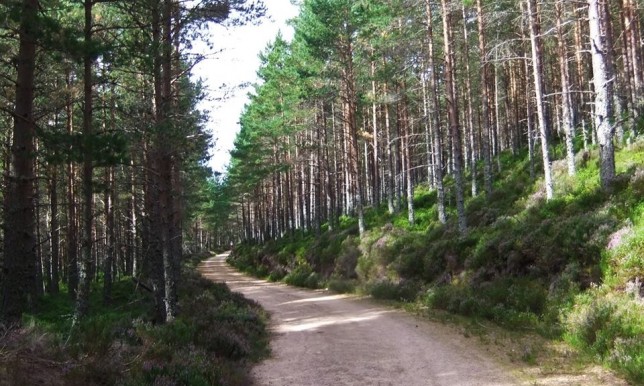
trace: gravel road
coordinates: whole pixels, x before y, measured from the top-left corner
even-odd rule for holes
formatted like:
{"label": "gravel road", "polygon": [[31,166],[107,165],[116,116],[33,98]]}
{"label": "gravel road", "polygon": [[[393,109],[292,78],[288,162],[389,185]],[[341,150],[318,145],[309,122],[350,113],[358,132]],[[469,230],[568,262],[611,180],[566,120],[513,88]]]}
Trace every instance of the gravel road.
{"label": "gravel road", "polygon": [[324,290],[312,291],[256,279],[240,274],[225,263],[226,254],[221,254],[202,262],[199,269],[206,277],[219,282],[225,282],[231,289],[259,302],[272,315],[271,328],[275,335],[271,342],[272,356],[252,369],[257,385],[313,385],[317,386],[336,385],[450,385],[515,385],[523,383],[509,375],[510,371],[487,356],[484,350],[471,341],[443,325],[422,320],[406,313],[377,305],[368,300],[351,296],[334,294]]}

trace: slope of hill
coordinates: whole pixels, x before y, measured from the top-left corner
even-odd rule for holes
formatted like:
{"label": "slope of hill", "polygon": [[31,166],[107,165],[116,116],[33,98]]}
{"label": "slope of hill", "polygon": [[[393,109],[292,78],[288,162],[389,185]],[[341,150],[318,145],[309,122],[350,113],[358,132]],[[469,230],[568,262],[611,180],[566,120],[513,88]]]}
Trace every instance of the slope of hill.
{"label": "slope of hill", "polygon": [[359,291],[379,298],[403,301],[470,317],[489,319],[509,329],[535,330],[545,337],[564,340],[606,365],[619,370],[635,383],[644,382],[644,200],[644,142],[640,140],[616,153],[618,177],[610,191],[601,190],[599,182],[596,150],[578,154],[578,176],[567,177],[564,161],[554,162],[556,198],[546,201],[543,181],[530,179],[528,154],[503,154],[491,197],[479,196],[469,199],[466,209],[469,228],[467,235],[459,235],[453,212],[445,225],[438,223],[434,192],[421,188],[415,191],[416,223],[410,227],[405,211],[390,215],[385,207],[370,209],[366,215],[368,231],[359,238],[356,220],[345,216],[337,229],[324,228],[322,234],[300,233],[261,245],[242,244],[236,247],[230,261],[237,267],[260,276],[306,287],[326,287],[341,292]]}

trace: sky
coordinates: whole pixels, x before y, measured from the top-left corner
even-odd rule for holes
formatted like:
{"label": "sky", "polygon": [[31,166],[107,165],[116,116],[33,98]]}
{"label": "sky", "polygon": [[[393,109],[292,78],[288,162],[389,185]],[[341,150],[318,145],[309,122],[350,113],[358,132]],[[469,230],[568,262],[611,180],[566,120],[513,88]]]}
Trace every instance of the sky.
{"label": "sky", "polygon": [[[208,111],[210,117],[206,127],[215,139],[215,145],[211,152],[212,157],[208,165],[215,171],[224,172],[230,158],[229,153],[233,148],[233,143],[239,128],[238,121],[244,106],[248,101],[248,94],[252,89],[252,84],[257,82],[256,72],[261,64],[258,56],[277,35],[280,30],[285,39],[290,40],[293,34],[292,28],[286,22],[297,15],[298,7],[291,4],[291,0],[264,0],[267,7],[267,17],[260,24],[226,28],[221,26],[212,26],[209,31],[212,49],[198,42],[194,43],[193,50],[206,55],[207,59],[198,64],[193,71],[193,78],[203,80],[207,97],[199,106],[199,109]],[[241,84],[249,84],[244,88],[235,87]]]}

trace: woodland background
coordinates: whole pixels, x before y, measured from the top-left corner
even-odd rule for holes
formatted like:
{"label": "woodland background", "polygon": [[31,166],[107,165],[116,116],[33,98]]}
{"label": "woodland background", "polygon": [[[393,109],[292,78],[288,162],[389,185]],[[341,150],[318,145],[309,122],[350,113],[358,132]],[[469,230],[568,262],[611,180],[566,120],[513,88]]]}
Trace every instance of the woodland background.
{"label": "woodland background", "polygon": [[[4,334],[4,373],[20,376],[11,364],[26,363],[17,343],[26,326],[48,330],[62,359],[53,368],[88,382],[101,375],[113,383],[126,362],[134,380],[202,378],[206,384],[242,376],[231,370],[213,370],[204,353],[217,352],[224,361],[261,357],[265,344],[264,316],[257,307],[190,274],[188,257],[235,245],[232,263],[249,271],[294,284],[357,291],[495,321],[508,327],[533,329],[552,339],[563,339],[639,383],[644,365],[642,302],[644,202],[642,3],[636,0],[543,1],[303,0],[291,43],[279,36],[261,54],[260,79],[245,109],[228,172],[214,177],[204,164],[211,139],[204,129],[205,115],[195,107],[203,96],[200,84],[190,81],[191,67],[202,58],[185,53],[193,40],[207,36],[208,23],[236,25],[255,21],[266,13],[262,2],[238,0],[179,1],[175,0],[10,0],[0,4],[0,88],[0,135],[3,145],[1,316]],[[191,301],[202,291],[209,311]]]}

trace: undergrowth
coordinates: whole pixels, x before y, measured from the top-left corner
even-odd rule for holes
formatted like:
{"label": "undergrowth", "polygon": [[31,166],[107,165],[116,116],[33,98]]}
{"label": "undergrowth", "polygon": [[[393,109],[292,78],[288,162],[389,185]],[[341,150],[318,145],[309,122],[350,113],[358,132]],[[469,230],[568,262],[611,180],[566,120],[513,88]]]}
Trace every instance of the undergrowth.
{"label": "undergrowth", "polygon": [[[296,285],[314,288],[326,287],[339,292],[363,292],[378,298],[409,302],[474,318],[484,318],[511,329],[536,331],[548,338],[566,341],[600,362],[617,369],[635,383],[644,383],[644,210],[644,141],[640,140],[616,153],[618,175],[611,190],[601,190],[598,173],[597,149],[577,155],[577,176],[568,177],[564,160],[554,161],[555,199],[546,201],[543,181],[530,179],[528,154],[502,153],[501,172],[496,174],[493,194],[469,197],[466,202],[468,234],[458,234],[453,207],[448,208],[449,219],[446,225],[437,221],[436,194],[425,186],[415,189],[416,223],[408,224],[406,211],[390,215],[384,206],[366,211],[367,232],[358,237],[355,219],[344,217],[332,231],[327,229],[318,237],[305,231],[260,245],[244,244],[237,246],[229,261],[243,271]],[[448,202],[454,203],[452,181],[447,179]]]}
{"label": "undergrowth", "polygon": [[153,324],[147,317],[152,306],[150,296],[136,287],[131,278],[125,278],[115,283],[113,301],[108,305],[101,305],[101,290],[93,291],[91,315],[72,328],[72,315],[73,305],[66,292],[43,299],[38,312],[25,316],[21,329],[2,331],[0,342],[0,378],[11,384],[37,384],[42,376],[47,384],[124,385],[168,384],[177,385],[245,385],[249,383],[247,364],[262,358],[268,354],[267,316],[258,305],[229,290],[224,284],[215,284],[203,278],[191,266],[183,270],[179,298],[180,315],[172,322],[165,324]]}

